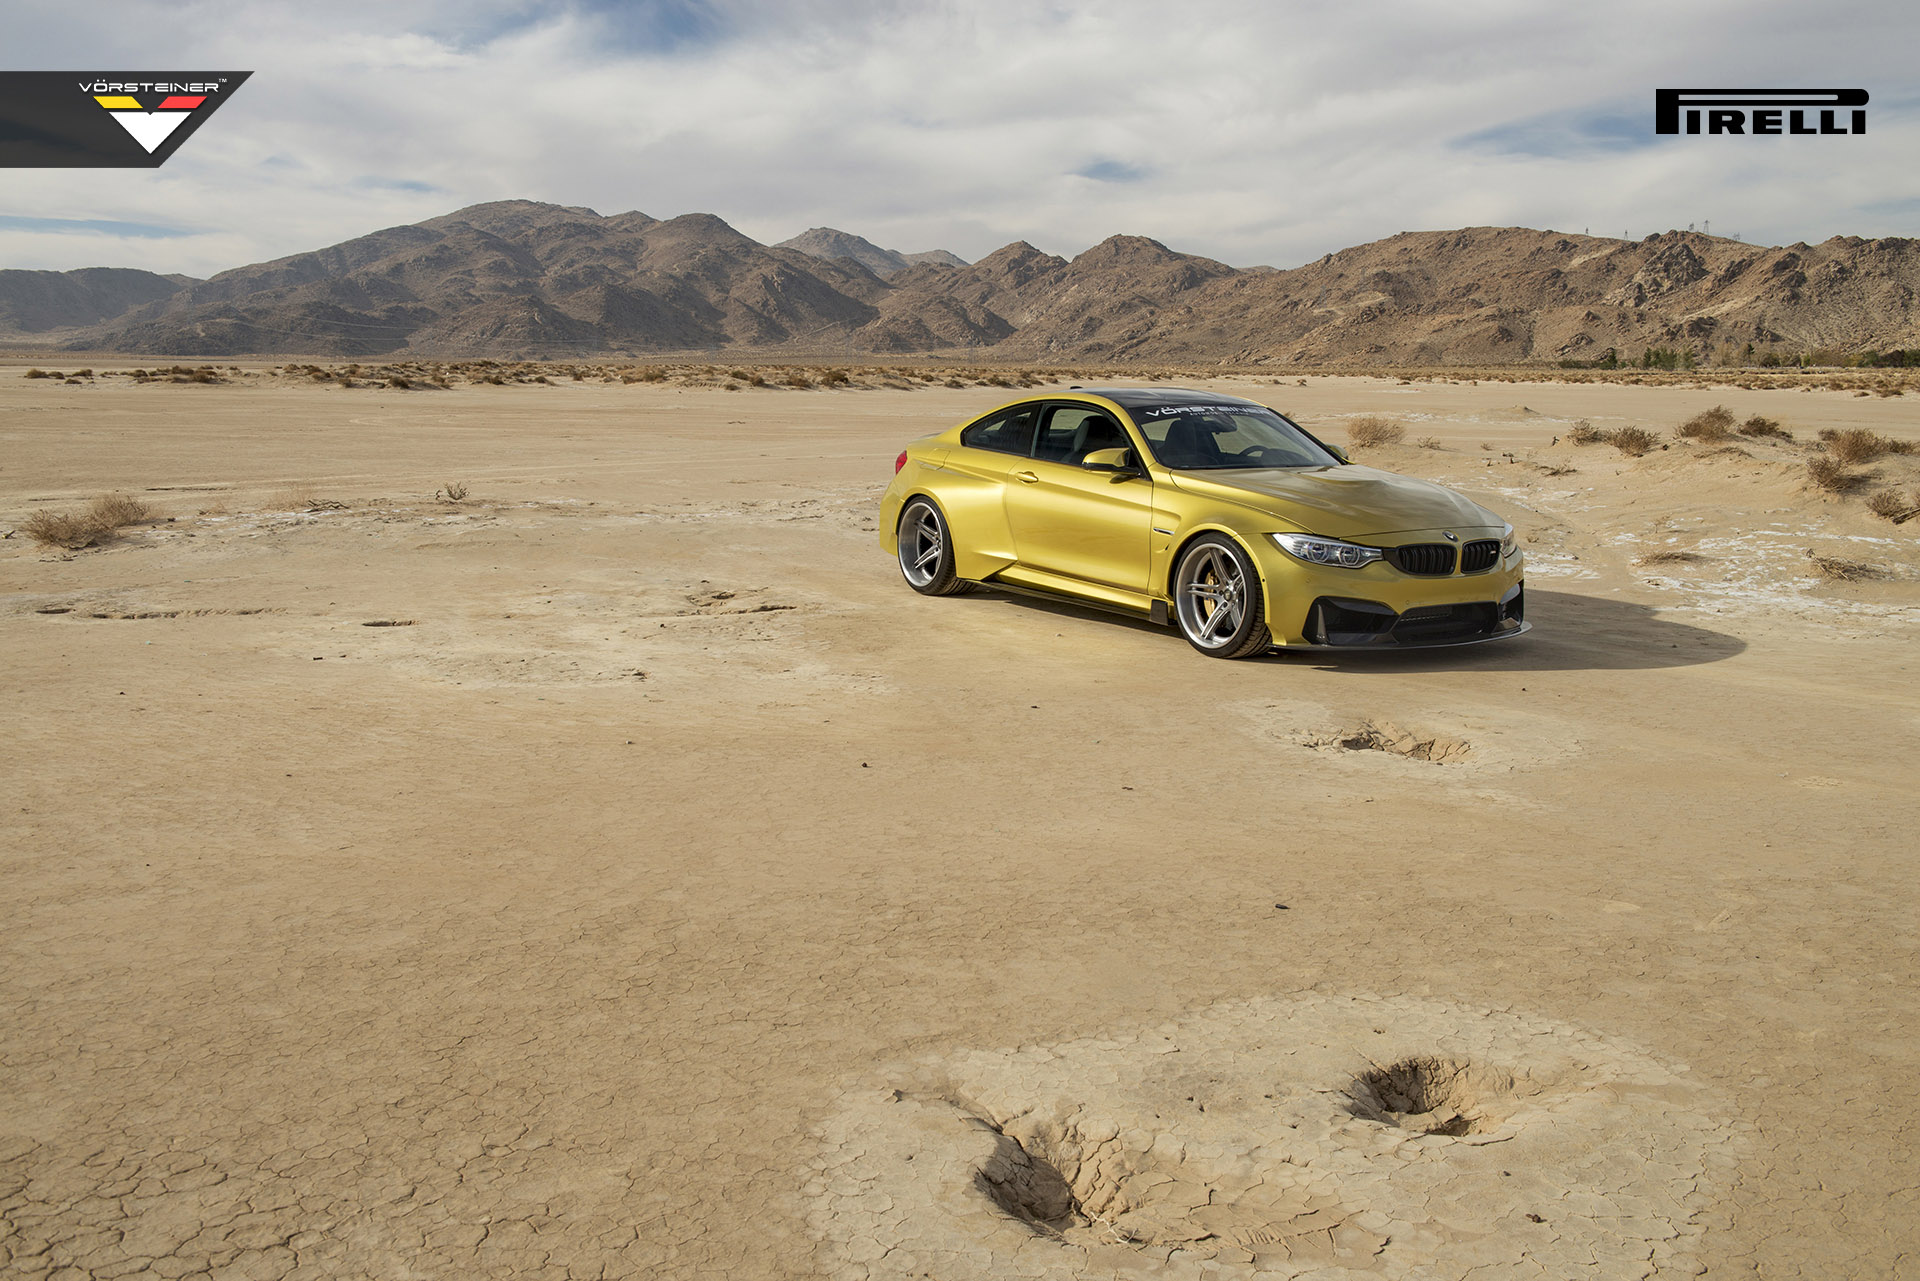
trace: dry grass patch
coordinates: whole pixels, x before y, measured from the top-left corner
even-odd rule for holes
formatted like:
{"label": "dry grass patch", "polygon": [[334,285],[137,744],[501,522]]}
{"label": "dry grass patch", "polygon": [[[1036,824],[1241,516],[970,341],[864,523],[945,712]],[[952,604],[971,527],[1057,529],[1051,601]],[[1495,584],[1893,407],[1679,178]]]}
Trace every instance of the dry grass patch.
{"label": "dry grass patch", "polygon": [[1635,559],[1634,564],[1640,566],[1684,564],[1693,564],[1705,562],[1708,558],[1696,552],[1680,550],[1662,550],[1647,553]]}
{"label": "dry grass patch", "polygon": [[1639,457],[1651,451],[1661,443],[1658,434],[1637,426],[1628,426],[1609,432],[1606,439],[1623,453],[1631,457]]}
{"label": "dry grass patch", "polygon": [[1869,462],[1890,451],[1894,443],[1869,430],[1857,428],[1837,431],[1827,430],[1820,433],[1828,454],[1841,465],[1854,465]]}
{"label": "dry grass patch", "polygon": [[1793,440],[1792,433],[1784,429],[1777,421],[1755,414],[1741,424],[1738,430],[1740,435],[1751,437],[1767,437],[1789,442]]}
{"label": "dry grass patch", "polygon": [[1689,418],[1676,429],[1679,437],[1699,440],[1705,442],[1718,442],[1730,439],[1734,432],[1735,420],[1733,414],[1722,405],[1716,405]]}
{"label": "dry grass patch", "polygon": [[1870,563],[1820,555],[1809,548],[1806,553],[1817,575],[1827,581],[1851,582],[1875,580],[1887,577],[1886,570]]}
{"label": "dry grass patch", "polygon": [[1911,496],[1904,496],[1895,490],[1884,490],[1873,495],[1867,504],[1868,510],[1874,514],[1888,519],[1898,525],[1920,515],[1920,490],[1916,490]]}
{"label": "dry grass patch", "polygon": [[1395,421],[1379,415],[1366,415],[1351,420],[1346,429],[1350,445],[1355,448],[1368,448],[1402,443],[1405,438],[1405,428]]}
{"label": "dry grass patch", "polygon": [[115,493],[100,496],[80,511],[45,510],[33,513],[20,527],[23,531],[39,545],[74,550],[102,544],[121,528],[151,520],[154,513],[148,505],[127,495]]}
{"label": "dry grass patch", "polygon": [[1810,481],[1816,488],[1828,493],[1845,493],[1857,488],[1866,478],[1859,473],[1848,471],[1839,458],[1830,453],[1813,456],[1807,463],[1807,474]]}

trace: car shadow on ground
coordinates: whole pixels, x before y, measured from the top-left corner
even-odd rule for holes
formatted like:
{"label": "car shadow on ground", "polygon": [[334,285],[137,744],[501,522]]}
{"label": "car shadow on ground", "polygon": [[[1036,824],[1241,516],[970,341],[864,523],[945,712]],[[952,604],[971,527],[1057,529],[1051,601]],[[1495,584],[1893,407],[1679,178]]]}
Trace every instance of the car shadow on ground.
{"label": "car shadow on ground", "polygon": [[[1283,650],[1249,661],[1299,665],[1343,672],[1453,670],[1524,671],[1648,669],[1697,665],[1732,658],[1747,649],[1746,642],[1731,635],[1664,617],[1656,607],[1632,601],[1528,587],[1528,617],[1534,628],[1521,637],[1479,644],[1408,650]],[[1185,648],[1176,631],[1134,618],[1059,601],[990,590],[991,596],[1014,607],[1089,619],[1164,636]]]}
{"label": "car shadow on ground", "polygon": [[1338,653],[1328,651],[1276,652],[1265,661],[1307,663],[1321,669],[1362,670],[1370,666],[1402,672],[1444,669],[1506,671],[1627,670],[1690,666],[1732,658],[1747,649],[1746,641],[1724,633],[1663,617],[1656,607],[1634,601],[1531,588],[1527,590],[1528,618],[1534,628],[1522,637],[1480,644],[1425,650]]}

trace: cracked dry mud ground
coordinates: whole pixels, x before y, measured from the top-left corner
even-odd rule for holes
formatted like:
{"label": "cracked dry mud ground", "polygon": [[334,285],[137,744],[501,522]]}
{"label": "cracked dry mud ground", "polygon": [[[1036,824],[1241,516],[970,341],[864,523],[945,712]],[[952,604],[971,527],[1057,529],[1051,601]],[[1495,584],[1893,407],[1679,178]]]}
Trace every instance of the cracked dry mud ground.
{"label": "cracked dry mud ground", "polygon": [[1703,1213],[1719,1201],[1749,1136],[1713,1092],[1635,1048],[1551,1020],[1414,999],[1312,994],[1226,1003],[1164,1026],[1008,1051],[971,1051],[901,1066],[848,1094],[821,1131],[810,1220],[842,1253],[841,1277],[953,1276],[977,1251],[1026,1262],[1030,1276],[1081,1277],[1146,1272],[1159,1275],[1288,1278],[1337,1270],[1382,1277],[1466,1275],[1475,1269],[1611,1277],[1696,1273]]}
{"label": "cracked dry mud ground", "polygon": [[[1489,501],[1559,529],[1554,553],[1585,573],[1529,584],[1536,632],[1516,646],[1402,661],[1206,663],[1164,632],[993,595],[928,602],[904,590],[865,526],[898,445],[980,406],[985,392],[754,394],[598,387],[359,395],[293,388],[42,388],[0,372],[0,524],[116,486],[144,492],[176,519],[72,558],[0,542],[8,758],[0,796],[0,1275],[28,1277],[844,1277],[903,1274],[899,1243],[942,1233],[939,1195],[964,1192],[975,1236],[932,1276],[1042,1276],[1079,1248],[1089,1277],[1354,1267],[1363,1275],[1901,1277],[1920,1253],[1907,1080],[1917,1067],[1912,762],[1920,721],[1909,588],[1808,586],[1799,543],[1718,589],[1652,582],[1609,539],[1684,501],[1690,528],[1816,518],[1835,540],[1885,531],[1757,485],[1721,493],[1670,458],[1551,477],[1515,465]],[[1814,394],[1529,386],[1541,423],[1488,425],[1513,389],[1320,379],[1279,399],[1306,416],[1419,409],[1436,468],[1473,492],[1482,438],[1525,455],[1572,417],[1672,422],[1717,399],[1792,422],[1914,434],[1894,404]],[[973,1127],[926,1142],[958,1179],[866,1178],[909,1117]],[[1334,1044],[1335,1013],[1379,1001],[1361,1045]],[[295,518],[272,508],[293,483],[344,505]],[[455,512],[426,501],[452,475],[473,487]]]}

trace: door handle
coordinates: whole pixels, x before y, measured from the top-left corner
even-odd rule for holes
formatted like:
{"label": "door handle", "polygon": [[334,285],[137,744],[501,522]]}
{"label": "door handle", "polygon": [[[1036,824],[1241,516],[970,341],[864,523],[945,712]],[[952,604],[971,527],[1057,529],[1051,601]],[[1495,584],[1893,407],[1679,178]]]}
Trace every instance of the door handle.
{"label": "door handle", "polygon": [[1030,484],[1038,482],[1039,478],[1036,474],[1030,471],[1021,471],[1013,473],[1014,477],[1024,483]]}

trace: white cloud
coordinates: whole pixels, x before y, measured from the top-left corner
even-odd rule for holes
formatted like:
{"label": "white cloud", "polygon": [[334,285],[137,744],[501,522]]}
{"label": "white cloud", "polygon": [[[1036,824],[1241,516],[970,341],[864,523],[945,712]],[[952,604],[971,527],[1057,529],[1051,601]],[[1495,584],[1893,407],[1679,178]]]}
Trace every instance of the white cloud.
{"label": "white cloud", "polygon": [[[946,247],[973,259],[1017,237],[1068,256],[1115,232],[1143,234],[1233,263],[1291,265],[1394,231],[1492,223],[1639,235],[1703,219],[1757,241],[1920,233],[1920,84],[1910,66],[1920,12],[1896,0],[1856,5],[1842,19],[1800,4],[1632,4],[1552,10],[1530,3],[1274,5],[1200,0],[1179,10],[1142,1],[943,5],[745,0],[289,3],[56,4],[27,0],[9,23],[13,67],[251,68],[255,76],[162,170],[11,170],[0,206],[0,265],[127,265],[198,274],[316,247],[481,200],[520,197],[660,216],[708,211],[769,242],[824,223],[906,250]],[[1650,139],[1653,89],[1712,84],[1862,86],[1875,93],[1866,137]],[[158,224],[199,233],[163,238],[39,230],[34,218]]]}

